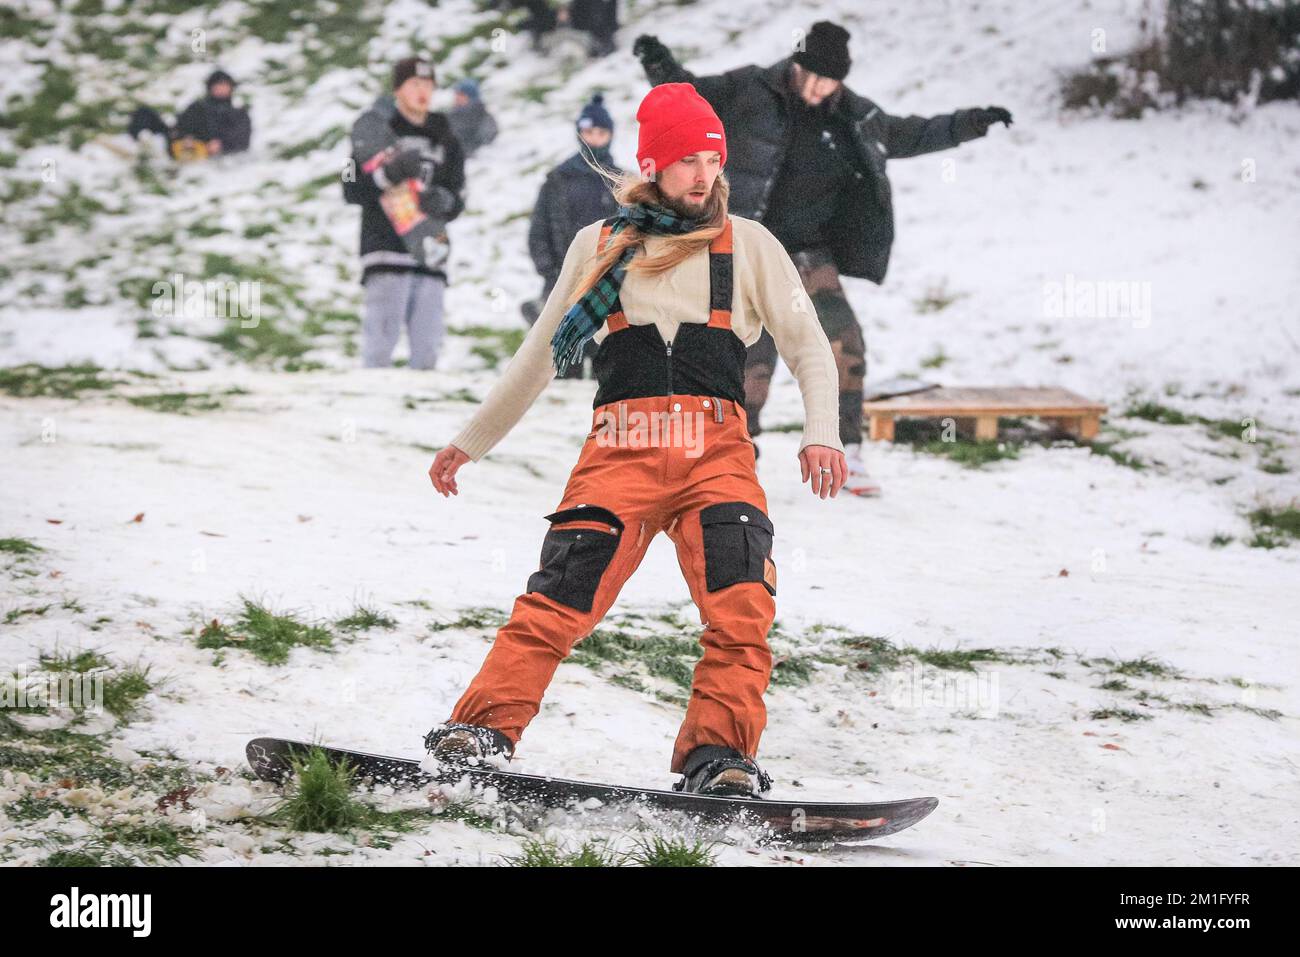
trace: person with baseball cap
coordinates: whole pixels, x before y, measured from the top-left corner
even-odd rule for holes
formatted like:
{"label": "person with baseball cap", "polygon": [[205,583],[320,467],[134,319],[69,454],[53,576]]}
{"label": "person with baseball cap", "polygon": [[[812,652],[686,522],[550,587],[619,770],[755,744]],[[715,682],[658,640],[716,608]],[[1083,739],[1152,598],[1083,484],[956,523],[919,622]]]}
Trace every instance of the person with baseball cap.
{"label": "person with baseball cap", "polygon": [[553,377],[578,359],[588,342],[598,343],[594,366],[598,383],[590,429],[543,540],[539,562],[472,683],[424,742],[437,760],[458,761],[512,754],[562,659],[599,624],[660,530],[671,540],[701,618],[703,651],[669,765],[680,791],[753,795],[771,787],[755,758],[767,718],[763,698],[773,667],[767,636],[775,615],[774,526],[757,472],[744,404],[745,349],[767,328],[799,383],[806,419],[797,458],[803,479],[820,499],[836,495],[845,480],[845,460],[838,434],[836,360],[788,253],[763,225],[728,211],[728,134],[714,109],[687,83],[652,88],[639,105],[638,170],[612,180],[619,211],[580,230],[567,250],[557,283],[517,354],[470,421],[436,456],[428,474],[442,496],[459,495],[457,470],[479,460],[510,432]]}

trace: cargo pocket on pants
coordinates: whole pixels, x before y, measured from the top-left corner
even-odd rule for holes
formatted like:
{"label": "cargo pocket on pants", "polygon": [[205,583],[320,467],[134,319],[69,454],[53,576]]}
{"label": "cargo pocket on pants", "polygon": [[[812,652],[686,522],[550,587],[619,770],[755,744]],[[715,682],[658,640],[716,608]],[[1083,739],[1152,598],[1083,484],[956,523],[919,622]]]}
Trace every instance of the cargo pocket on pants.
{"label": "cargo pocket on pants", "polygon": [[707,590],[711,592],[742,582],[762,582],[771,595],[775,595],[775,565],[771,558],[774,530],[769,518],[758,507],[742,502],[728,502],[708,506],[700,511]]}
{"label": "cargo pocket on pants", "polygon": [[543,541],[539,569],[529,577],[526,589],[528,593],[537,592],[559,603],[583,612],[590,612],[601,579],[615,555],[624,527],[623,522],[609,510],[598,506],[582,505],[545,516],[552,524]]}

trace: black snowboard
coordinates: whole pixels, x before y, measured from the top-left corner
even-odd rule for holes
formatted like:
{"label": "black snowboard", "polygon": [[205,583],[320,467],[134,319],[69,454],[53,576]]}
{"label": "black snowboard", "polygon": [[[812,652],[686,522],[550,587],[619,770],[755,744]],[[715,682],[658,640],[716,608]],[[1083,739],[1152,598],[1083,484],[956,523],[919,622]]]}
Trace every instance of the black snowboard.
{"label": "black snowboard", "polygon": [[[651,789],[605,785],[525,774],[484,765],[479,767],[450,767],[436,775],[422,769],[418,760],[320,746],[333,764],[350,764],[359,779],[399,787],[413,788],[435,783],[454,783],[468,777],[476,787],[494,787],[501,799],[515,803],[564,808],[578,803],[589,809],[593,798],[605,806],[637,804],[673,811],[683,811],[710,823],[737,823],[763,827],[772,838],[793,841],[858,841],[892,835],[924,819],[938,804],[937,798],[927,797],[876,803],[840,803],[721,797]],[[305,758],[313,744],[273,738],[257,738],[248,743],[246,753],[253,772],[264,781],[281,782],[292,774],[291,757]]]}

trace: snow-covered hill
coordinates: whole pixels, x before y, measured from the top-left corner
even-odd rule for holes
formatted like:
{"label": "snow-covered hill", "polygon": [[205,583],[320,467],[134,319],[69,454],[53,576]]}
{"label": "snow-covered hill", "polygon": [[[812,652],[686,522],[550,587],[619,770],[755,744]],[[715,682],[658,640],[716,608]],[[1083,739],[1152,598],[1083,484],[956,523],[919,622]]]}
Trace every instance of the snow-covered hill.
{"label": "snow-covered hill", "polygon": [[[0,448],[0,665],[37,679],[77,655],[118,689],[122,714],[59,730],[67,716],[0,712],[0,857],[3,861],[196,859],[211,862],[496,863],[538,836],[572,848],[595,835],[627,844],[640,830],[576,817],[524,821],[482,804],[411,823],[408,796],[374,798],[394,815],[349,835],[309,835],[263,819],[276,794],[246,777],[243,742],[268,732],[409,755],[458,697],[536,562],[541,538],[585,433],[593,384],[558,380],[485,462],[461,470],[459,497],[436,496],[424,473],[494,380],[523,331],[516,304],[540,289],[526,254],[527,215],[546,169],[573,151],[573,117],[601,89],[616,121],[614,156],[631,167],[643,77],[629,50],[638,33],[655,33],[698,73],[779,59],[793,29],[834,18],[853,31],[851,85],[896,114],[1004,104],[1016,123],[956,150],[890,163],[899,233],[887,283],[845,282],[867,334],[872,378],[919,373],[947,384],[1064,385],[1111,406],[1095,447],[1025,445],[1016,456],[973,469],[909,443],[869,449],[884,498],[815,500],[798,481],[799,391],[783,369],[766,410],[760,476],[769,494],[782,584],[772,645],[779,659],[760,758],[784,792],[823,798],[938,796],[939,810],[919,827],[873,845],[794,854],[731,835],[714,856],[728,864],[1297,863],[1298,561],[1294,538],[1268,522],[1294,522],[1300,464],[1299,105],[1285,102],[1249,110],[1202,104],[1129,122],[1059,111],[1057,77],[1088,62],[1095,28],[1118,50],[1138,35],[1128,2],[941,1],[744,5],[711,0],[626,4],[618,52],[597,63],[541,57],[494,12],[463,1],[370,3],[29,3],[3,21],[0,150]],[[449,342],[436,372],[358,370],[357,214],[337,189],[351,120],[382,88],[390,61],[417,49],[438,52],[441,85],[475,74],[503,134],[468,164],[468,212],[454,223]],[[669,542],[658,540],[592,643],[563,665],[518,753],[525,770],[663,786],[698,623]],[[181,168],[122,157],[101,143],[131,105],[186,103],[215,63],[237,75],[255,122],[252,154]],[[263,326],[157,315],[152,290],[176,275],[262,282]],[[1142,316],[1077,318],[1051,312],[1052,284],[1138,282],[1151,306]],[[282,614],[278,633],[305,644],[274,665],[249,650],[248,608]]]}

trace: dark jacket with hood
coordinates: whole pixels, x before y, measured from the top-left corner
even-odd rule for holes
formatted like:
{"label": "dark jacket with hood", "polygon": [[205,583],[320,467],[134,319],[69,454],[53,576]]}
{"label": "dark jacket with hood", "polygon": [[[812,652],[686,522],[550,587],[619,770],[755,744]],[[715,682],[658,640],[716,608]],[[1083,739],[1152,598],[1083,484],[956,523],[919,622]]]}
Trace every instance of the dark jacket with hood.
{"label": "dark jacket with hood", "polygon": [[587,165],[583,152],[593,161],[617,175],[623,171],[611,158],[608,147],[595,150],[580,141],[580,150],[550,171],[543,183],[531,218],[529,232],[529,251],[534,264],[550,290],[559,275],[568,249],[579,230],[595,221],[606,219],[617,211],[618,205],[604,179]]}
{"label": "dark jacket with hood", "polygon": [[[950,148],[985,134],[974,123],[975,110],[962,110],[932,117],[890,115],[870,100],[842,86],[830,106],[845,129],[851,148],[851,185],[824,228],[840,274],[883,282],[894,236],[891,189],[885,171],[886,161]],[[773,201],[772,190],[786,163],[792,128],[792,111],[803,106],[788,80],[792,60],[788,57],[768,67],[749,65],[718,75],[697,77],[670,57],[644,63],[650,83],[686,82],[693,84],[719,115],[726,130],[728,149],[726,172],[731,188],[729,211],[762,222]]]}
{"label": "dark jacket with hood", "polygon": [[222,153],[234,153],[248,150],[251,139],[251,123],[247,109],[235,107],[230,98],[218,98],[206,95],[186,108],[179,117],[172,132],[174,138],[191,137],[205,142],[215,139],[221,142]]}

